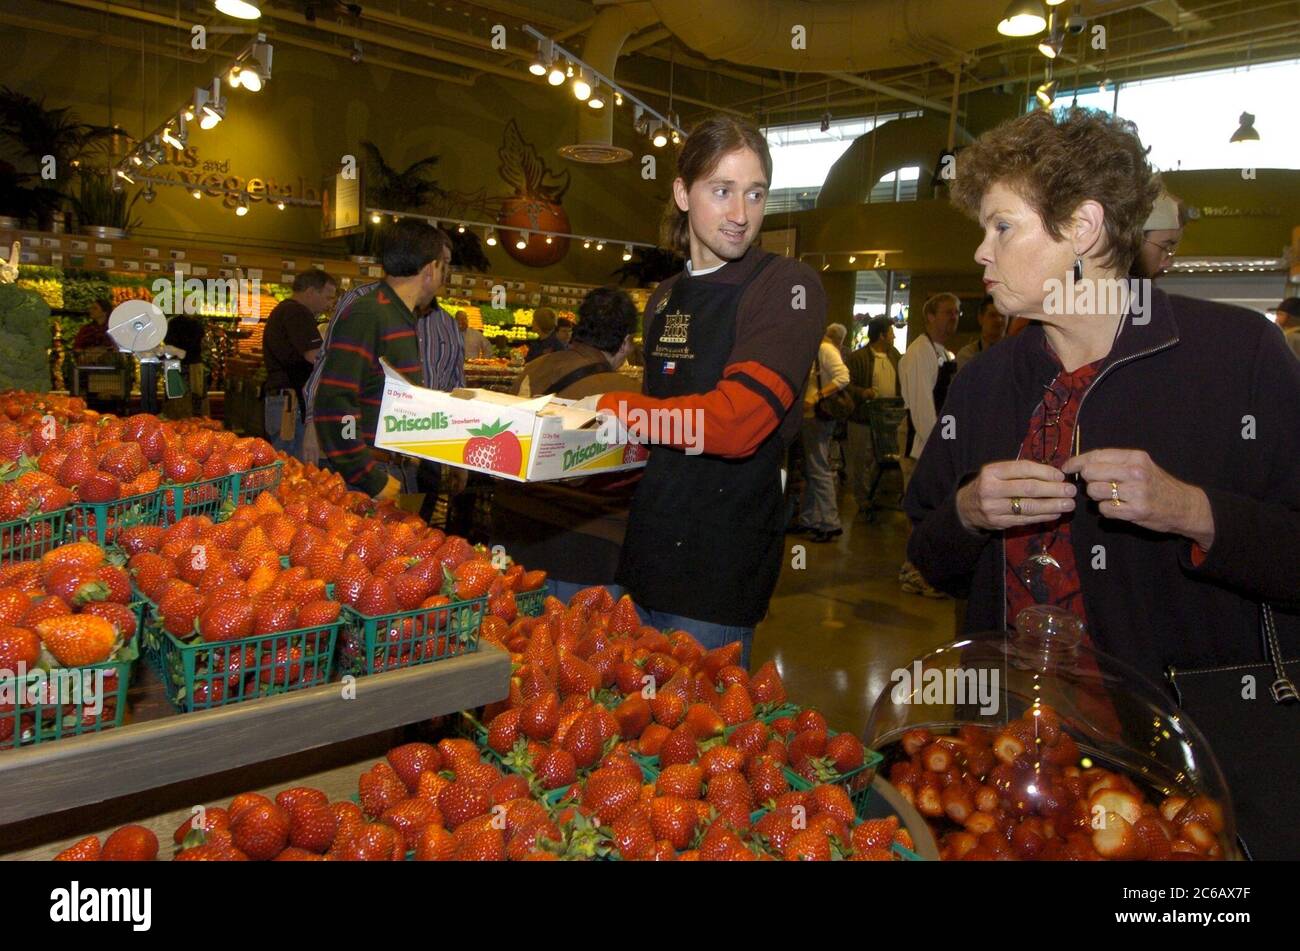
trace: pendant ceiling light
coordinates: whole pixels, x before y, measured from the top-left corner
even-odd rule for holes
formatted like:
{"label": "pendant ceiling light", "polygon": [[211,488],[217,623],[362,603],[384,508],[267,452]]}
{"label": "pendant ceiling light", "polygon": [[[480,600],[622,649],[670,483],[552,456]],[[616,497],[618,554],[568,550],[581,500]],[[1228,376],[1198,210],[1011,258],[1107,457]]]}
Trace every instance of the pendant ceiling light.
{"label": "pendant ceiling light", "polygon": [[1036,0],[1012,0],[997,28],[999,33],[1006,36],[1018,37],[1035,36],[1047,27],[1047,20],[1043,13],[1042,4]]}
{"label": "pendant ceiling light", "polygon": [[261,11],[255,2],[249,2],[249,0],[215,0],[214,5],[218,12],[240,19],[251,20],[260,19]]}

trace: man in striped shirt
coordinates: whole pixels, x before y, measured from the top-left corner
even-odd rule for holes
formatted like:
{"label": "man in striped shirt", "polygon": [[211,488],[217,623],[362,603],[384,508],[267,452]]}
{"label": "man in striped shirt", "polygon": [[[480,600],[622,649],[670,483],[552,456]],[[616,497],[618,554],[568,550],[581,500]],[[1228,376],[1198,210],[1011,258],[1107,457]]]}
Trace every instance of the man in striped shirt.
{"label": "man in striped shirt", "polygon": [[442,389],[463,380],[463,352],[454,322],[438,307],[423,321],[416,316],[432,303],[445,280],[451,257],[450,241],[444,233],[418,219],[404,219],[390,228],[381,254],[386,279],[349,295],[341,304],[324,346],[311,403],[313,420],[322,459],[342,474],[351,487],[381,499],[393,498],[406,487],[394,473],[403,471],[400,463],[388,465],[385,454],[376,454],[373,444],[384,383],[380,357],[412,383]]}

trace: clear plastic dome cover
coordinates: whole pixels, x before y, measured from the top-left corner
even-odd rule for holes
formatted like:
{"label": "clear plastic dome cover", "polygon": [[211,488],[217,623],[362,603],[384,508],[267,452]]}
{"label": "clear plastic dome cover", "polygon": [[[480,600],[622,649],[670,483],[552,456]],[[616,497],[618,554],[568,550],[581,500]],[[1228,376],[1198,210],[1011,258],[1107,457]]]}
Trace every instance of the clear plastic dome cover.
{"label": "clear plastic dome cover", "polygon": [[1150,860],[1238,857],[1230,797],[1222,773],[1201,733],[1155,686],[1126,664],[1085,644],[1083,621],[1059,608],[1038,604],[1019,613],[1014,632],[974,636],[942,646],[899,670],[875,704],[864,739],[886,757],[879,769],[929,822],[944,859],[1098,859]]}

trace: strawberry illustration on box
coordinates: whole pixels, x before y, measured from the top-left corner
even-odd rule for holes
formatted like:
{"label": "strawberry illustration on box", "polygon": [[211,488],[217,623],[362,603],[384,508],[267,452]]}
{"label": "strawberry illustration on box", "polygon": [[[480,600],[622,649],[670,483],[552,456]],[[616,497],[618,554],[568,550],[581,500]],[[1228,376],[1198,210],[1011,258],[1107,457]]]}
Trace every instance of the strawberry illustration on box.
{"label": "strawberry illustration on box", "polygon": [[442,392],[415,386],[385,364],[386,379],[375,438],[375,447],[517,481],[541,481],[581,477],[645,466],[646,447],[628,444],[620,432],[610,432],[593,410],[553,396],[527,398],[478,389],[464,389]]}
{"label": "strawberry illustration on box", "polygon": [[510,424],[497,420],[494,424],[468,430],[473,437],[464,443],[463,461],[471,467],[516,475],[521,471],[523,462],[522,447],[516,434],[510,431]]}

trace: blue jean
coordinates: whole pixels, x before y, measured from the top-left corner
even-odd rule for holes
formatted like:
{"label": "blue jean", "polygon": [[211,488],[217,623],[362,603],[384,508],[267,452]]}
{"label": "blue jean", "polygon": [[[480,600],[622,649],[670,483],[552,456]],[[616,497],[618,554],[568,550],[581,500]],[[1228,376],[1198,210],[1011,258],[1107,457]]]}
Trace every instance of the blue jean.
{"label": "blue jean", "polygon": [[648,625],[661,630],[683,630],[690,634],[706,649],[720,647],[739,640],[742,645],[742,655],[740,665],[748,670],[755,628],[722,625],[658,611],[646,611],[637,608]]}
{"label": "blue jean", "polygon": [[822,531],[829,531],[841,528],[837,504],[835,477],[831,467],[830,447],[836,425],[834,420],[824,420],[813,418],[804,421],[802,433],[806,479],[800,517],[800,522],[806,527]]}
{"label": "blue jean", "polygon": [[265,398],[264,407],[264,424],[269,442],[276,450],[284,452],[297,459],[302,459],[303,451],[304,426],[302,418],[295,413],[294,434],[292,440],[284,440],[280,435],[282,420],[289,398],[281,393],[268,393]]}

